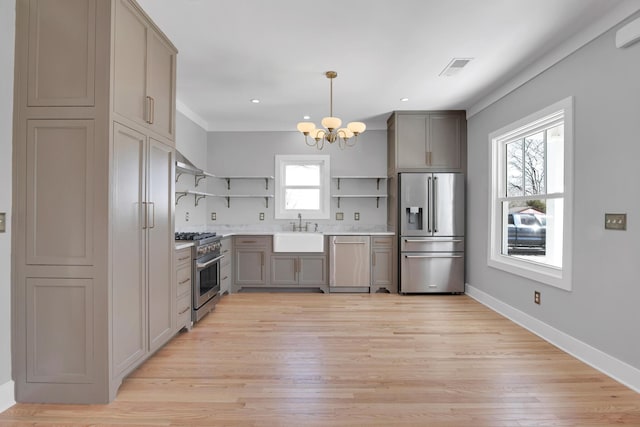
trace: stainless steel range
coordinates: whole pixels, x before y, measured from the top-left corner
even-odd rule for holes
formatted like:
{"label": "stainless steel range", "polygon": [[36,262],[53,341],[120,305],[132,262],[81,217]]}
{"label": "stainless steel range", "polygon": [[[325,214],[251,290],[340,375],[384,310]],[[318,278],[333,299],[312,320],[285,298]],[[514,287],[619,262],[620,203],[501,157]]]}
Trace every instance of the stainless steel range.
{"label": "stainless steel range", "polygon": [[221,243],[221,238],[214,233],[176,233],[175,239],[178,240],[194,241],[194,246],[192,252],[193,263],[192,272],[193,283],[192,296],[192,321],[196,322],[213,310],[220,297],[219,293],[220,289],[220,262],[224,256],[220,253]]}

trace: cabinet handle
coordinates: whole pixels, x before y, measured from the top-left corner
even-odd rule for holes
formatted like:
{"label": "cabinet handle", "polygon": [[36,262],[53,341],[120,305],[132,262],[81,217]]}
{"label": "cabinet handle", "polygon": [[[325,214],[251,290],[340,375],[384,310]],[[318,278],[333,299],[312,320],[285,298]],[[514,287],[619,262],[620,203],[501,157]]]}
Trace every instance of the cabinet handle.
{"label": "cabinet handle", "polygon": [[151,223],[152,225],[147,228],[151,228],[149,229],[155,228],[155,203],[153,202],[148,202],[148,205],[151,205],[152,210],[151,213]]}
{"label": "cabinet handle", "polygon": [[149,108],[148,106],[148,121],[149,125],[154,123],[155,109],[155,101],[153,97],[149,96],[147,96]]}
{"label": "cabinet handle", "polygon": [[185,309],[178,313],[178,315],[181,315],[185,313],[191,309],[190,307],[186,307]]}
{"label": "cabinet handle", "polygon": [[187,279],[186,279],[182,281],[179,282],[179,286],[180,285],[184,284],[190,281],[191,279],[189,278]]}
{"label": "cabinet handle", "polygon": [[254,240],[244,240],[240,241],[241,244],[245,244],[256,243],[256,241]]}
{"label": "cabinet handle", "polygon": [[147,229],[148,227],[148,206],[147,202],[142,202],[143,208],[143,214],[144,218],[143,220],[142,229]]}
{"label": "cabinet handle", "polygon": [[265,264],[264,257],[265,259],[264,255],[264,252],[261,252],[261,265],[263,268]]}
{"label": "cabinet handle", "polygon": [[190,256],[185,257],[179,258],[178,257],[178,261],[184,261],[190,258]]}
{"label": "cabinet handle", "polygon": [[222,278],[223,281],[228,279],[230,277],[226,276]]}
{"label": "cabinet handle", "polygon": [[340,244],[352,244],[363,245],[367,243],[361,241],[359,242],[339,242],[337,241],[333,243],[337,245]]}
{"label": "cabinet handle", "polygon": [[375,267],[376,263],[376,254],[374,251],[372,254],[372,265],[374,265]]}

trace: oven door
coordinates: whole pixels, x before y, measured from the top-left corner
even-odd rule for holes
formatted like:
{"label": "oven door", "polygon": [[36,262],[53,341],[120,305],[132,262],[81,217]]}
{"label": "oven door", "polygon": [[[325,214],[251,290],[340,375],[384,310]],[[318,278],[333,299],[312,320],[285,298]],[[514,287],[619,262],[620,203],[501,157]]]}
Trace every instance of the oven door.
{"label": "oven door", "polygon": [[220,262],[224,255],[210,254],[199,258],[194,261],[194,276],[193,303],[194,309],[198,309],[217,294],[220,289]]}

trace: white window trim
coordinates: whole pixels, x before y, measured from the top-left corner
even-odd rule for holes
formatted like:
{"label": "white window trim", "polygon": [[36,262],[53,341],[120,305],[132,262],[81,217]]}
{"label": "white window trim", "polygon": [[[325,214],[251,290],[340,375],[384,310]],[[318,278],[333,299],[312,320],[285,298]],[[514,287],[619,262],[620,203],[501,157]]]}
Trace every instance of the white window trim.
{"label": "white window trim", "polygon": [[[491,133],[488,138],[490,146],[489,154],[490,178],[488,261],[489,266],[556,287],[570,292],[572,285],[573,188],[573,180],[574,114],[574,97],[569,97]],[[564,110],[564,200],[562,269],[502,254],[502,208],[498,198],[502,187],[501,175],[504,171],[499,144],[503,143],[509,134],[519,133],[537,123],[542,119]],[[553,194],[549,194],[549,198],[553,198]]]}
{"label": "white window trim", "polygon": [[[275,182],[275,219],[297,219],[299,212],[304,219],[330,219],[330,155],[275,155],[275,169],[276,173]],[[287,164],[320,164],[320,209],[316,210],[300,209],[294,211],[285,209],[285,200],[284,169]]]}

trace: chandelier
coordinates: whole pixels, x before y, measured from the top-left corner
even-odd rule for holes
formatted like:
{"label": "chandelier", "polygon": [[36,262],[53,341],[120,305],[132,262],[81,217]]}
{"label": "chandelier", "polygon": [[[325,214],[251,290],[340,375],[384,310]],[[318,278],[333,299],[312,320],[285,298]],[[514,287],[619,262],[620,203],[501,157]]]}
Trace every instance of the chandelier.
{"label": "chandelier", "polygon": [[352,122],[348,123],[346,128],[341,128],[342,120],[333,116],[333,79],[337,77],[337,72],[328,70],[325,74],[330,81],[330,113],[329,117],[324,117],[321,122],[322,126],[326,129],[317,128],[313,122],[298,122],[297,129],[304,134],[307,146],[316,146],[319,150],[323,148],[325,141],[331,144],[337,141],[340,148],[350,147],[355,145],[358,135],[364,132],[366,128],[365,123],[359,122]]}

